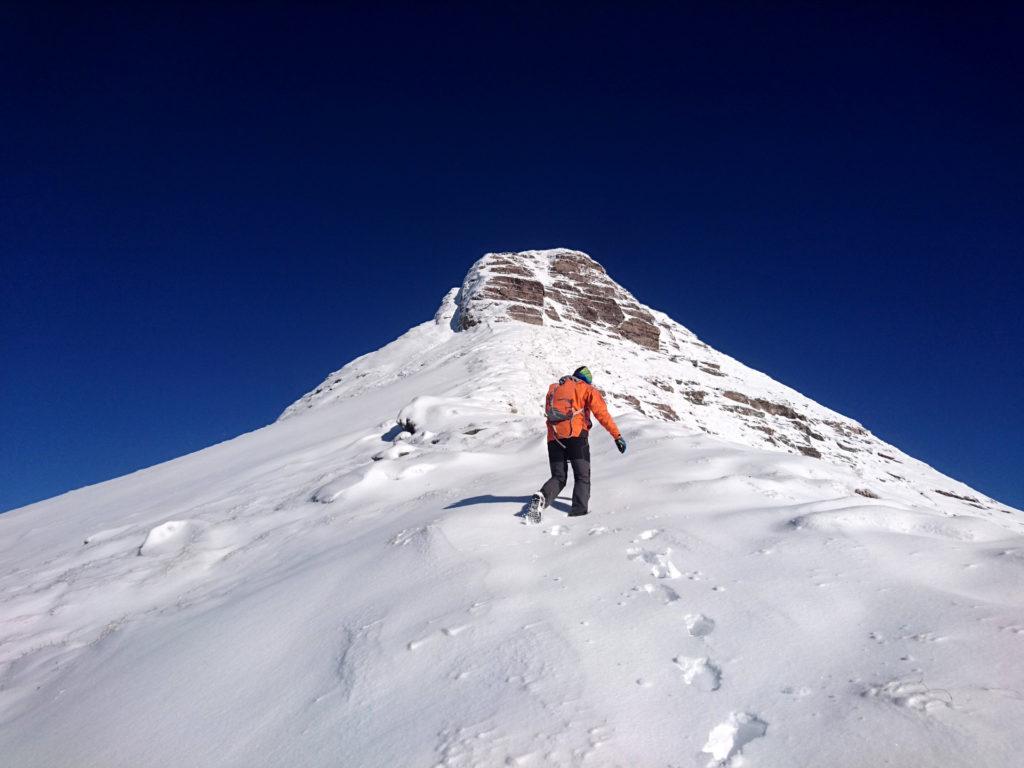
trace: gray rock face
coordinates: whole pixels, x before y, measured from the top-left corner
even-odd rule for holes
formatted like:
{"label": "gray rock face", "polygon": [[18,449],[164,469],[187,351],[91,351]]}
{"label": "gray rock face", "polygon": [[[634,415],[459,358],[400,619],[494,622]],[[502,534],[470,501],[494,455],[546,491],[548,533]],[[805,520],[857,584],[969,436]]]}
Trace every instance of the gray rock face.
{"label": "gray rock face", "polygon": [[627,291],[612,280],[601,265],[582,252],[565,249],[489,254],[478,261],[470,271],[460,294],[458,328],[467,329],[487,320],[498,322],[515,321],[537,325],[556,324],[580,330],[600,330],[654,351],[660,350],[660,331],[653,316]]}

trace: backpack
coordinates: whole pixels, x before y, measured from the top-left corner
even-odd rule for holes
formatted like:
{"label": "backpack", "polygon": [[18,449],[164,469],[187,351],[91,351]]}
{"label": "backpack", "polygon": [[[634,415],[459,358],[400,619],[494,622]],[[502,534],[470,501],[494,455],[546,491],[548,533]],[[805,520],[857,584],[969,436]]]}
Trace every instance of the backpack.
{"label": "backpack", "polygon": [[571,376],[567,376],[562,378],[556,383],[550,385],[545,402],[545,415],[556,436],[564,438],[573,437],[573,419],[584,412],[583,408],[575,409],[577,379]]}

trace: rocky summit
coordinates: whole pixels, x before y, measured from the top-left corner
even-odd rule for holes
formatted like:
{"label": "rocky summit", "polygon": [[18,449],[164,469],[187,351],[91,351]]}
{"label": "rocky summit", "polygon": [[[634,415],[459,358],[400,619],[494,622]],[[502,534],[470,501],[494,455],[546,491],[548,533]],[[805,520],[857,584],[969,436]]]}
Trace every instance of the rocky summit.
{"label": "rocky summit", "polygon": [[486,254],[469,272],[458,297],[459,307],[458,327],[463,330],[471,328],[487,318],[498,321],[505,319],[537,325],[547,324],[586,333],[597,332],[627,340],[647,349],[659,350],[660,331],[652,314],[627,291],[610,278],[604,268],[585,253],[567,249]]}

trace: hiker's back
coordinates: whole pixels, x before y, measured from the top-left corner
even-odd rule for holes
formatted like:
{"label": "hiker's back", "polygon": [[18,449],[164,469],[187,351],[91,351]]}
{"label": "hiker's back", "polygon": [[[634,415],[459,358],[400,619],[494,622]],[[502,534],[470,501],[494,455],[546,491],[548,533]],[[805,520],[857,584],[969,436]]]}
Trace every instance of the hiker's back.
{"label": "hiker's back", "polygon": [[550,385],[545,402],[545,412],[549,432],[548,439],[563,439],[578,436],[590,427],[586,412],[590,385],[572,376],[567,376]]}

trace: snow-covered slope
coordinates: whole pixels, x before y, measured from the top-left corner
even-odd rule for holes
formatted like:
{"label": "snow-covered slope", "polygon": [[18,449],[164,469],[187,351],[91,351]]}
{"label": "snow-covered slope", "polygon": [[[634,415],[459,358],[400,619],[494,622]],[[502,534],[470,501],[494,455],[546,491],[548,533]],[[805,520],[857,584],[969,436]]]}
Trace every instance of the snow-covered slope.
{"label": "snow-covered slope", "polygon": [[[608,277],[602,266],[578,251],[555,249],[487,255],[473,265],[460,289],[453,289],[444,299],[433,321],[413,329],[396,342],[347,365],[285,411],[284,418],[379,388],[409,376],[430,377],[422,392],[485,403],[505,412],[528,416],[527,432],[536,431],[535,418],[548,384],[581,364],[589,365],[614,412],[637,413],[751,447],[802,454],[854,469],[864,493],[903,499],[953,513],[973,508],[992,518],[1004,513],[997,502],[945,476],[873,436],[864,427],[702,343],[693,333],[667,316],[640,304],[634,297]],[[454,359],[464,360],[468,373],[450,377],[446,367]]]}
{"label": "snow-covered slope", "polygon": [[[0,516],[0,763],[15,766],[588,766],[1016,766],[1024,746],[1024,596],[1024,517],[876,439],[862,427],[704,345],[672,319],[639,303],[583,253],[561,250],[485,255],[427,323],[339,370],[267,428],[177,460]],[[594,436],[593,514],[570,520],[560,500],[537,528],[516,516],[547,474],[539,403],[546,383],[584,362],[591,367],[630,445],[622,457],[599,427]]]}

